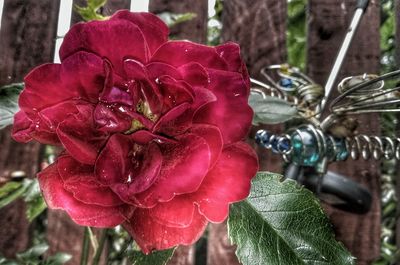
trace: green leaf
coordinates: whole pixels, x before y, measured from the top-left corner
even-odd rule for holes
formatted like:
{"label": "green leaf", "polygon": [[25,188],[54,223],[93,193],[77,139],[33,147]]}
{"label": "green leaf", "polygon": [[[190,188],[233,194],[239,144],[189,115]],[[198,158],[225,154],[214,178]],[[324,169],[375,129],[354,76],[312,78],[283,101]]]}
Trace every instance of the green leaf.
{"label": "green leaf", "polygon": [[178,24],[194,19],[197,15],[196,13],[186,12],[188,13],[175,13],[167,12],[163,12],[158,14],[159,18],[163,20],[168,26],[168,27],[172,27]]}
{"label": "green leaf", "polygon": [[298,112],[296,107],[287,101],[280,99],[276,97],[267,96],[264,99],[261,95],[252,93],[249,98],[249,104],[252,108],[254,112],[253,123],[254,125],[263,124],[276,124],[285,122],[293,118],[297,117]]}
{"label": "green leaf", "polygon": [[61,265],[69,261],[72,257],[73,256],[67,253],[60,252],[46,259],[46,265]]}
{"label": "green leaf", "polygon": [[25,261],[32,260],[42,255],[47,251],[49,247],[47,244],[43,243],[44,244],[39,244],[34,246],[26,251],[25,252],[16,254],[17,259],[21,261]]}
{"label": "green leaf", "polygon": [[25,179],[21,182],[18,182],[10,181],[0,188],[0,208],[4,207],[5,206],[24,195],[24,194],[33,180]]}
{"label": "green leaf", "polygon": [[343,245],[335,240],[331,226],[318,201],[311,191],[297,186],[296,182],[292,180],[282,180],[280,175],[263,172],[259,172],[253,181],[250,195],[247,200],[232,205],[228,222],[228,232],[231,239],[237,246],[236,254],[243,265],[266,264],[325,264],[329,265],[354,264],[353,258]]}
{"label": "green leaf", "polygon": [[108,0],[87,0],[87,5],[86,7],[82,7],[77,5],[74,6],[75,11],[79,14],[84,21],[97,20],[102,20],[106,19],[106,17],[98,13],[99,9],[105,5],[107,1]]}
{"label": "green leaf", "polygon": [[170,249],[159,251],[152,252],[151,254],[147,255],[143,254],[140,250],[134,250],[129,254],[129,258],[132,263],[132,265],[165,265],[171,258],[175,250],[175,248],[171,248],[173,249]]}
{"label": "green leaf", "polygon": [[7,85],[0,88],[0,129],[2,129],[7,126],[12,124],[14,115],[16,113],[19,111],[18,101],[19,95],[23,89],[25,84],[21,83],[15,83],[13,84]]}

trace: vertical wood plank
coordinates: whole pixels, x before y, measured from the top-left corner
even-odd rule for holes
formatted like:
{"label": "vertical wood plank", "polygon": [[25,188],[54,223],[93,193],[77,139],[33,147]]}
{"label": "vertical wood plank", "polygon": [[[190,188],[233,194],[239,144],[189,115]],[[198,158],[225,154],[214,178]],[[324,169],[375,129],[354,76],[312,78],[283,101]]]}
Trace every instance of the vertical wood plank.
{"label": "vertical wood plank", "polygon": [[[281,0],[277,1],[273,0],[232,0],[224,2],[222,17],[223,28],[222,31],[222,37],[223,41],[233,41],[240,44],[242,56],[246,63],[251,77],[263,80],[259,70],[264,67],[273,64],[280,64],[286,62],[286,27],[287,5],[285,0]],[[266,170],[279,173],[282,171],[282,160],[280,156],[272,154],[270,151],[258,146],[251,141],[260,159],[260,170]],[[283,133],[282,126],[258,126],[251,129],[250,136],[252,140],[256,131],[261,128],[265,128],[276,133]]]}
{"label": "vertical wood plank", "polygon": [[[329,169],[345,175],[362,184],[369,189],[373,196],[373,205],[369,213],[362,215],[358,215],[341,211],[328,206],[325,207],[333,223],[338,240],[342,241],[345,245],[358,259],[357,264],[369,264],[379,255],[380,237],[380,197],[379,164],[374,161],[357,161],[350,160],[331,165]],[[324,85],[353,14],[356,1],[334,0],[309,0],[308,27],[308,73],[315,81]],[[379,73],[379,57],[380,53],[379,44],[379,4],[376,0],[371,2],[351,46],[341,72],[339,80],[345,76],[367,73]],[[361,125],[358,131],[369,135],[375,133],[379,135],[379,124],[378,115],[369,115],[358,116]]]}
{"label": "vertical wood plank", "polygon": [[170,35],[177,39],[187,39],[195,42],[202,43],[206,43],[207,37],[207,30],[208,8],[208,1],[204,0],[150,0],[149,5],[149,11],[156,14],[159,14],[163,12],[178,13],[176,14],[192,12],[191,13],[196,13],[196,17],[191,20],[178,24],[170,28]]}
{"label": "vertical wood plank", "polygon": [[[59,0],[45,0],[41,1],[29,0],[4,0],[4,6],[2,18],[0,37],[0,86],[14,82],[21,82],[26,74],[34,67],[39,64],[52,61],[57,23],[57,15],[59,4]],[[10,136],[11,129],[10,127],[0,131],[0,176],[8,178],[13,171],[18,170],[23,170],[28,177],[34,177],[38,171],[39,163],[40,146],[38,143],[20,144],[12,140]],[[13,257],[15,253],[23,250],[27,248],[29,243],[29,224],[25,216],[25,205],[23,201],[18,201],[0,210],[0,252],[7,257]]]}
{"label": "vertical wood plank", "polygon": [[[222,41],[233,41],[238,43],[241,48],[241,54],[246,63],[251,76],[262,80],[260,73],[261,68],[273,64],[278,64],[286,62],[286,28],[287,6],[286,0],[232,0],[223,2],[222,21]],[[230,245],[226,230],[226,223],[221,224],[210,224],[209,229],[208,258],[207,259],[209,265],[230,264],[240,264],[235,255],[235,247]],[[272,155],[270,151],[266,150],[255,145],[253,139],[250,142],[256,150],[260,160],[260,169],[275,172],[281,172],[281,160],[280,156]],[[282,126],[258,126],[251,129],[250,137],[252,138],[258,129],[263,128],[277,132],[282,132]]]}

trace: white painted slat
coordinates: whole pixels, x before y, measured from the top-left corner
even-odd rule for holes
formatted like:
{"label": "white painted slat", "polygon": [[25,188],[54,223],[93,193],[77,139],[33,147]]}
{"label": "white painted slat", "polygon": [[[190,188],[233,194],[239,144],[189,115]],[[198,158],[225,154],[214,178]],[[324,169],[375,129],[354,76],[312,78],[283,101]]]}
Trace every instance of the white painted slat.
{"label": "white painted slat", "polygon": [[73,0],[60,0],[60,4],[58,20],[57,33],[56,45],[55,46],[54,60],[55,64],[60,62],[59,54],[59,50],[64,36],[68,31],[70,27],[72,10],[73,2]]}

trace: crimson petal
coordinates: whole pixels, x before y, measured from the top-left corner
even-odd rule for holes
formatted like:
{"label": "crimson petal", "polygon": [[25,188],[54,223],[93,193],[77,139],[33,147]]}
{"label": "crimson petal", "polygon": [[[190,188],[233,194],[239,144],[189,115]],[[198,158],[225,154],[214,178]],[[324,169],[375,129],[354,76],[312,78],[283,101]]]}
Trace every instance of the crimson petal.
{"label": "crimson petal", "polygon": [[160,19],[156,16],[150,13],[145,12],[135,13],[130,12],[126,10],[122,10],[117,12],[112,16],[111,20],[118,19],[123,19],[129,21],[138,26],[141,30],[145,38],[152,55],[158,47],[167,41],[169,32],[167,25]]}
{"label": "crimson petal", "polygon": [[225,220],[228,215],[229,208],[229,204],[235,202],[245,199],[249,194],[250,190],[251,180],[255,175],[258,169],[258,163],[257,156],[252,148],[243,142],[239,142],[226,147],[223,151],[218,161],[212,170],[208,173],[199,189],[195,193],[186,195],[196,202],[199,206],[199,210],[210,222],[221,222]]}
{"label": "crimson petal", "polygon": [[35,112],[44,108],[63,101],[74,98],[78,98],[92,102],[97,102],[99,92],[103,89],[104,81],[104,71],[102,59],[96,55],[81,51],[76,53],[64,60],[62,64],[45,64],[35,68],[25,78],[25,88],[21,94],[19,100],[19,106],[26,112],[28,116],[32,116]]}
{"label": "crimson petal", "polygon": [[80,163],[68,155],[61,155],[57,161],[57,166],[58,172],[64,182],[64,186],[65,190],[73,194],[74,198],[84,203],[93,204],[103,206],[114,206],[124,204],[119,198],[109,187],[101,185],[97,180],[94,174],[94,167]]}
{"label": "crimson petal", "polygon": [[123,227],[131,234],[133,238],[138,244],[144,253],[148,254],[153,250],[161,250],[173,247],[179,244],[184,245],[191,245],[200,238],[208,223],[203,216],[199,214],[195,211],[192,222],[189,226],[181,228],[179,227],[171,227],[161,223],[157,222],[157,220],[152,217],[150,210],[142,209],[137,209],[134,213],[131,219],[123,224]]}
{"label": "crimson petal", "polygon": [[59,125],[56,131],[59,138],[65,148],[74,158],[83,163],[93,165],[101,148],[105,143],[108,137],[108,133],[105,133],[95,130],[93,119],[93,106],[89,105],[78,105],[77,108],[79,112],[76,114],[71,114],[61,123]]}
{"label": "crimson petal", "polygon": [[189,133],[182,136],[176,137],[178,144],[163,144],[161,147],[164,161],[161,170],[160,175],[154,184],[150,188],[136,196],[142,207],[152,207],[158,202],[165,202],[170,200],[176,195],[194,192],[198,189],[208,171],[211,156],[209,147],[205,139],[194,134]]}
{"label": "crimson petal", "polygon": [[44,170],[38,174],[39,184],[47,204],[52,209],[60,209],[66,211],[73,220],[79,225],[97,227],[113,227],[122,223],[128,219],[132,213],[133,207],[122,206],[114,207],[105,207],[97,205],[83,203],[75,199],[72,194],[66,191],[63,186],[63,182],[58,172],[56,164],[52,164]]}
{"label": "crimson petal", "polygon": [[224,70],[228,69],[228,65],[224,59],[220,57],[215,48],[195,43],[188,41],[168,41],[161,46],[156,52],[151,59],[151,62],[162,62],[170,64],[175,67],[178,67],[192,62],[196,62],[207,68]]}
{"label": "crimson petal", "polygon": [[232,72],[213,70],[209,70],[209,74],[211,80],[209,88],[217,97],[217,101],[207,104],[197,112],[194,118],[194,122],[210,124],[217,126],[221,131],[225,144],[229,144],[244,139],[250,128],[253,115],[253,112],[247,101],[247,96],[249,88],[244,81],[241,74]]}
{"label": "crimson petal", "polygon": [[122,75],[123,73],[123,62],[124,58],[130,58],[138,60],[142,62],[146,62],[148,57],[147,45],[141,30],[134,24],[122,19],[111,19],[113,20],[99,21],[92,21],[85,23],[79,23],[74,25],[65,36],[60,49],[60,57],[62,62],[68,57],[79,51],[84,50],[92,52],[103,58],[104,57],[110,61],[117,74]]}

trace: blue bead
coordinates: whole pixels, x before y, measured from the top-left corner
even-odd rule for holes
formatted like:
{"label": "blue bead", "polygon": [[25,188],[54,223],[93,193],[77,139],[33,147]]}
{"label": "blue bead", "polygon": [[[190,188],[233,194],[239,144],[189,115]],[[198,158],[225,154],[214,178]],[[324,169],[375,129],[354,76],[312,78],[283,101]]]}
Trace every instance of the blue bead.
{"label": "blue bead", "polygon": [[269,147],[269,142],[272,135],[268,132],[264,130],[258,130],[255,136],[255,140],[257,144],[261,145],[267,148]]}
{"label": "blue bead", "polygon": [[270,141],[271,147],[271,149],[273,153],[279,153],[278,146],[278,140],[280,140],[276,137],[275,137]]}
{"label": "blue bead", "polygon": [[282,78],[280,81],[280,85],[283,87],[287,88],[291,88],[293,86],[293,82],[292,79],[286,78]]}
{"label": "blue bead", "polygon": [[286,152],[284,151],[289,151],[291,147],[291,144],[289,139],[285,138],[284,139],[279,141],[278,146],[278,150],[282,151]]}

